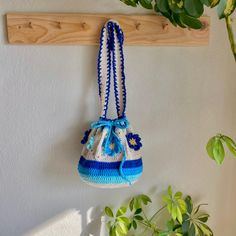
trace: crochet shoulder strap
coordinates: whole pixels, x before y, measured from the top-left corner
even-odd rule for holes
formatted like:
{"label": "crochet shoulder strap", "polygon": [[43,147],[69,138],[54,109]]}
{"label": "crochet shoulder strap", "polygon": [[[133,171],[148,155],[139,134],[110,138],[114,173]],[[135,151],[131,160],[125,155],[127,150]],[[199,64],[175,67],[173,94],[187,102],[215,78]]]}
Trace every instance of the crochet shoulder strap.
{"label": "crochet shoulder strap", "polygon": [[117,114],[118,118],[125,117],[126,105],[126,88],[125,84],[124,63],[123,49],[124,35],[118,23],[112,20],[109,20],[102,29],[100,39],[100,46],[98,58],[98,76],[99,94],[101,106],[101,110],[100,117],[106,119],[107,117],[108,105],[110,92],[111,76],[111,71],[113,71],[114,88],[115,94],[115,98]]}

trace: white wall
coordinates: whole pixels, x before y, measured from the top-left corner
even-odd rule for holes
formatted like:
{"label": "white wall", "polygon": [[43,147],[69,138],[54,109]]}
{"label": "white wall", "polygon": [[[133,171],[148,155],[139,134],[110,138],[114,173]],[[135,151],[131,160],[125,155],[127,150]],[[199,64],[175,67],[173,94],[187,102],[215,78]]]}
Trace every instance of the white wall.
{"label": "white wall", "polygon": [[222,168],[217,166],[206,156],[205,147],[208,138],[218,132],[223,132],[236,138],[235,131],[236,67],[229,48],[224,22],[218,22],[214,11],[209,13],[212,17],[210,47],[125,47],[128,94],[128,117],[142,137],[144,146],[143,151],[145,170],[141,181],[129,189],[113,190],[101,190],[90,187],[82,183],[77,174],[77,165],[81,150],[80,139],[89,122],[96,119],[98,110],[96,72],[97,47],[69,46],[16,46],[8,45],[5,39],[4,16],[6,12],[18,11],[89,12],[129,13],[139,11],[136,9],[128,8],[117,0],[110,1],[100,0],[20,0],[2,0],[0,10],[1,15],[0,54],[0,161],[0,235],[7,236],[21,235],[51,218],[71,208],[77,208],[82,215],[82,225],[86,225],[86,213],[89,208],[109,204],[117,204],[127,197],[140,192],[148,193],[154,189],[158,194],[171,184],[176,188],[194,196],[197,200],[209,203],[208,210],[211,216],[210,223],[217,236],[236,236],[235,221],[236,199],[235,180],[236,161],[228,155]]}

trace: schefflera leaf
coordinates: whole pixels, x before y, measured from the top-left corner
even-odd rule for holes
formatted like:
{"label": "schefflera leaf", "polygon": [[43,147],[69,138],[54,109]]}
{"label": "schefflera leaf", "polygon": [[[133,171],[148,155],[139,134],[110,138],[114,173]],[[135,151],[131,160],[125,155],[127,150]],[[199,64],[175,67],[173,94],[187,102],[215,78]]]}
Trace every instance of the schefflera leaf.
{"label": "schefflera leaf", "polygon": [[152,1],[154,0],[139,0],[140,5],[145,8],[148,9],[153,9]]}
{"label": "schefflera leaf", "polygon": [[139,0],[119,0],[129,6],[136,7],[137,7],[138,1]]}
{"label": "schefflera leaf", "polygon": [[184,3],[184,7],[187,13],[192,16],[197,18],[201,16],[203,14],[204,10],[203,3],[199,0],[185,0]]}
{"label": "schefflera leaf", "polygon": [[203,4],[209,7],[210,5],[211,7],[211,0],[201,0],[202,4]]}
{"label": "schefflera leaf", "polygon": [[183,7],[184,5],[184,1],[182,0],[167,0],[168,2],[168,4],[170,8],[172,11],[172,12],[176,13],[180,13],[184,12],[184,8]]}
{"label": "schefflera leaf", "polygon": [[212,139],[211,137],[207,144],[206,149],[209,156],[211,158],[214,160],[216,160],[214,158],[213,149],[216,137],[212,137]]}
{"label": "schefflera leaf", "polygon": [[222,141],[218,138],[217,137],[214,143],[213,150],[213,152],[214,158],[217,164],[221,165],[223,162],[225,155],[224,147],[223,146]]}
{"label": "schefflera leaf", "polygon": [[208,220],[209,216],[208,214],[199,212],[200,208],[203,205],[198,205],[197,207],[193,207],[193,205],[192,200],[190,196],[186,196],[185,200],[187,207],[187,211],[183,216],[183,222],[181,227],[182,229],[183,235],[190,236],[197,236],[195,235],[202,236],[213,236],[213,233],[211,229],[205,224]]}
{"label": "schefflera leaf", "polygon": [[227,136],[223,136],[223,139],[227,146],[229,150],[233,155],[235,158],[236,156],[236,144],[231,138]]}
{"label": "schefflera leaf", "polygon": [[219,19],[221,19],[227,17],[233,13],[235,9],[236,5],[236,0],[220,0],[219,5],[218,3],[217,10]]}
{"label": "schefflera leaf", "polygon": [[221,0],[210,0],[210,4],[211,8],[212,8],[218,5],[220,1]]}
{"label": "schefflera leaf", "polygon": [[177,219],[181,224],[183,220],[182,213],[183,215],[186,211],[186,206],[185,202],[182,197],[184,195],[180,192],[177,192],[173,195],[171,187],[169,185],[168,190],[168,194],[163,197],[163,202],[167,204],[167,209],[171,216],[173,220],[175,220]]}
{"label": "schefflera leaf", "polygon": [[215,160],[218,165],[221,165],[223,163],[225,155],[225,153],[222,141],[220,135],[213,137],[208,141],[206,148],[208,154],[211,159]]}

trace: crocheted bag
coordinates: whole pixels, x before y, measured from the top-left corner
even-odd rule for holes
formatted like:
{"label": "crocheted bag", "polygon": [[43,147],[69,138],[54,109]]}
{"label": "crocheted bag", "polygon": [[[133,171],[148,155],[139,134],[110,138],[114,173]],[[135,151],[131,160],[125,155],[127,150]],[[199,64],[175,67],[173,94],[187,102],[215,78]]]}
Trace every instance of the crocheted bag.
{"label": "crocheted bag", "polygon": [[[91,128],[85,132],[84,136],[81,142],[84,145],[78,167],[79,173],[83,181],[98,187],[106,187],[110,188],[128,186],[134,183],[141,176],[143,169],[142,160],[140,152],[140,148],[142,147],[141,140],[138,134],[133,133],[125,114],[126,110],[126,93],[124,67],[123,48],[124,35],[118,23],[110,19],[102,28],[100,40],[100,47],[98,57],[98,83],[101,108],[101,114],[99,120],[91,124]],[[107,118],[108,104],[110,94],[111,74],[113,69],[113,80],[115,96],[116,109],[118,118],[113,120]]]}

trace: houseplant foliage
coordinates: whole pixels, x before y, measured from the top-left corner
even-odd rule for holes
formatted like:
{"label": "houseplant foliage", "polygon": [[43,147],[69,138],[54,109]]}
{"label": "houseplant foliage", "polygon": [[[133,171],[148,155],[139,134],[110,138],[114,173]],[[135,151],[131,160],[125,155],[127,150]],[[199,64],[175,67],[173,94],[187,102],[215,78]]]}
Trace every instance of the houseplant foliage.
{"label": "houseplant foliage", "polygon": [[219,134],[217,134],[217,135],[209,139],[209,140],[206,147],[209,157],[216,161],[216,163],[220,165],[223,163],[225,155],[225,151],[224,147],[225,145],[235,158],[236,158],[236,143],[229,137],[225,135]]}
{"label": "houseplant foliage", "polygon": [[204,6],[214,8],[212,7],[217,7],[217,11],[219,19],[225,19],[229,39],[232,52],[236,62],[236,44],[232,27],[232,19],[231,14],[235,11],[236,5],[236,0],[119,0],[130,6],[135,7],[140,6],[144,8],[152,10],[160,14],[169,19],[169,20],[174,26],[178,26],[184,28],[188,27],[195,29],[202,29],[202,24],[199,18],[203,15],[204,11]]}
{"label": "houseplant foliage", "polygon": [[[213,8],[216,7],[219,19],[225,19],[230,44],[233,55],[236,63],[236,44],[233,31],[232,24],[232,18],[231,16],[235,10],[236,6],[236,0],[119,0],[122,2],[130,6],[135,7],[140,6],[144,8],[149,9],[166,17],[174,26],[178,26],[184,28],[201,29],[203,26],[199,18],[203,15],[204,11],[204,7],[209,7]],[[209,157],[216,161],[217,164],[222,164],[225,156],[224,144],[228,147],[229,151],[236,157],[236,147],[235,142],[230,138],[225,135],[219,134],[210,139],[206,147]]]}
{"label": "houseplant foliage", "polygon": [[[173,193],[170,185],[162,200],[163,206],[159,209],[150,217],[146,213],[146,206],[152,203],[152,202],[149,196],[143,194],[132,198],[127,205],[120,206],[115,213],[109,206],[105,207],[104,211],[109,219],[107,225],[110,236],[140,235],[145,236],[149,235],[156,236],[213,236],[213,232],[206,223],[208,221],[209,215],[200,210],[201,206],[206,204],[200,204],[196,206],[193,205],[192,198],[189,196],[184,197],[182,192]],[[162,216],[167,212],[168,214],[168,219],[165,226],[163,227],[159,225],[157,218]],[[136,233],[140,228],[142,233]]]}

